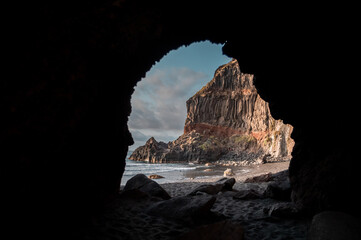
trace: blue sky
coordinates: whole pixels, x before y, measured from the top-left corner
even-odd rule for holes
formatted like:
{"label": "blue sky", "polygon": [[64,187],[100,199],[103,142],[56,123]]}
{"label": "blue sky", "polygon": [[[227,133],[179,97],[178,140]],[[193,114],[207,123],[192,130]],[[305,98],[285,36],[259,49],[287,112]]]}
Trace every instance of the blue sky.
{"label": "blue sky", "polygon": [[168,142],[177,139],[183,132],[184,123],[186,118],[186,101],[212,79],[215,71],[218,67],[230,61],[230,58],[222,54],[222,44],[213,44],[208,41],[190,44],[187,48],[184,46],[170,52],[159,61],[152,68],[138,84],[132,97],[132,111],[128,123],[131,134],[132,133],[135,144],[128,149],[132,151],[139,146],[144,144],[152,135],[158,141]]}

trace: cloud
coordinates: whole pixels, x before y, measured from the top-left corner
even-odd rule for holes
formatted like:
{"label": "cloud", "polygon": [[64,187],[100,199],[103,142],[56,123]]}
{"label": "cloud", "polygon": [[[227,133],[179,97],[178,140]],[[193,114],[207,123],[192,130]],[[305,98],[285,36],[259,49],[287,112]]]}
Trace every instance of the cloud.
{"label": "cloud", "polygon": [[161,122],[155,112],[154,108],[156,108],[156,106],[154,106],[150,103],[139,98],[135,98],[137,99],[132,99],[132,112],[129,121],[129,127],[133,129],[158,129],[162,127]]}
{"label": "cloud", "polygon": [[149,76],[148,76],[139,83],[132,98],[132,111],[129,122],[129,126],[133,129],[148,129],[171,130],[176,130],[183,129],[186,116],[186,101],[203,85],[198,82],[207,78],[206,74],[186,68],[170,68],[172,69],[156,70]]}
{"label": "cloud", "polygon": [[141,132],[137,130],[133,129],[131,129],[132,133],[132,138],[133,136],[134,141],[146,141],[150,138]]}
{"label": "cloud", "polygon": [[[143,133],[145,129],[155,130],[159,133],[164,132],[164,138],[170,137],[166,133],[166,131],[181,132],[183,131],[184,124],[186,117],[186,101],[192,96],[204,85],[211,79],[204,73],[195,71],[188,68],[170,68],[168,69],[155,69],[143,79],[138,84],[132,97],[132,112],[129,121],[130,130],[139,131]],[[161,137],[163,134],[157,134]]]}
{"label": "cloud", "polygon": [[188,98],[192,96],[190,92],[194,92],[200,86],[201,86],[205,79],[208,79],[208,76],[204,73],[195,71],[191,69],[187,68],[171,68],[169,69],[157,69],[153,71],[150,75],[145,78],[138,84],[134,94],[135,98],[151,97],[153,99],[158,101],[188,97]]}

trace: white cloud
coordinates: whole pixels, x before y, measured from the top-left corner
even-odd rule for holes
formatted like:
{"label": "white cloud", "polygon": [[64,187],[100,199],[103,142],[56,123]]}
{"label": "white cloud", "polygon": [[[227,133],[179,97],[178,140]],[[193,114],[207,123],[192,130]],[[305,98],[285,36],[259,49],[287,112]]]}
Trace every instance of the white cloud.
{"label": "white cloud", "polygon": [[132,97],[132,112],[128,123],[132,133],[139,134],[139,132],[150,137],[151,133],[158,140],[166,141],[175,140],[178,136],[182,134],[186,115],[186,101],[192,96],[204,85],[210,80],[208,76],[201,72],[197,72],[188,68],[171,68],[169,69],[156,69],[139,82]]}
{"label": "white cloud", "polygon": [[134,141],[146,141],[150,138],[141,132],[135,129],[131,129],[132,133],[132,138],[133,136]]}

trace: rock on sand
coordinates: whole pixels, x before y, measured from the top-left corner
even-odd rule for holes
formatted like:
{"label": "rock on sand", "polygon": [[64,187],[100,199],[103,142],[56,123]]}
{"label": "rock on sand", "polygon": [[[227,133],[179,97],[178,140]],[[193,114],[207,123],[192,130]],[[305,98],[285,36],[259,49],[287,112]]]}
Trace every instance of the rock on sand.
{"label": "rock on sand", "polygon": [[163,176],[155,174],[153,174],[149,176],[149,179],[158,179],[165,178]]}
{"label": "rock on sand", "polygon": [[234,176],[234,173],[231,168],[229,168],[224,171],[224,175],[225,177],[228,176]]}
{"label": "rock on sand", "polygon": [[129,180],[127,182],[124,188],[124,191],[137,189],[152,196],[161,198],[166,200],[171,198],[169,195],[160,185],[143,174],[137,174]]}

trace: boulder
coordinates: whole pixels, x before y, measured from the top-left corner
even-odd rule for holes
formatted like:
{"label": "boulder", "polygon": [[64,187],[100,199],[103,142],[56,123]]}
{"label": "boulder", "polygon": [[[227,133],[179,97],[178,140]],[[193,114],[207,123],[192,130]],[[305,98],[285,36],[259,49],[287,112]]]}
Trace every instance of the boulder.
{"label": "boulder", "polygon": [[149,179],[158,179],[165,178],[163,176],[155,174],[153,174],[149,176]]}
{"label": "boulder", "polygon": [[341,240],[345,239],[350,240],[357,240],[361,239],[361,222],[360,218],[356,218],[348,214],[342,212],[326,211],[318,214],[313,217],[310,229],[308,233],[308,240]]}
{"label": "boulder", "polygon": [[232,197],[235,199],[247,200],[263,198],[263,194],[253,189],[245,189],[247,190],[242,190],[237,193]]}
{"label": "boulder", "polygon": [[137,189],[130,189],[132,190],[122,191],[121,191],[119,195],[119,199],[122,201],[134,201],[136,200],[137,202],[142,201],[147,201],[151,199],[150,195],[144,192]]}
{"label": "boulder", "polygon": [[137,174],[137,175],[128,180],[124,188],[124,191],[132,190],[137,189],[150,195],[151,196],[158,197],[165,200],[172,198],[170,196],[160,185],[143,174]]}
{"label": "boulder", "polygon": [[268,185],[266,190],[265,191],[265,197],[273,198],[274,199],[284,201],[291,201],[291,194],[292,190],[291,189],[290,183],[287,179],[287,181],[279,182],[273,182]]}
{"label": "boulder", "polygon": [[199,193],[206,193],[212,195],[218,194],[219,192],[224,191],[232,191],[232,188],[235,183],[236,182],[234,178],[223,178],[212,184],[208,184],[202,185],[193,190],[189,195],[196,195]]}
{"label": "boulder", "polygon": [[222,190],[225,191],[231,191],[233,187],[236,182],[235,178],[223,178],[219,180],[215,183],[222,184],[223,184],[223,186]]}
{"label": "boulder", "polygon": [[208,184],[204,185],[202,185],[193,190],[189,195],[196,195],[200,193],[206,193],[212,195],[218,194],[221,190],[222,190],[223,186],[222,184],[216,184],[214,185]]}
{"label": "boulder", "polygon": [[289,181],[288,175],[289,177],[289,173],[288,169],[283,171],[275,173],[271,173],[271,172],[264,174],[248,178],[243,182],[247,183],[251,183],[268,182],[273,181],[278,182]]}
{"label": "boulder", "polygon": [[265,207],[263,210],[265,214],[267,214],[272,217],[287,218],[296,218],[302,216],[301,213],[294,203],[290,202],[281,202],[272,205],[269,207]]}
{"label": "boulder", "polygon": [[253,183],[264,182],[268,182],[273,180],[273,175],[270,171],[270,173],[260,175],[248,178],[243,182],[247,183]]}
{"label": "boulder", "polygon": [[234,173],[232,169],[230,168],[229,168],[224,171],[224,175],[225,177],[228,176],[234,176]]}
{"label": "boulder", "polygon": [[288,169],[286,170],[275,173],[271,176],[273,176],[273,179],[271,180],[278,182],[289,181],[289,171]]}
{"label": "boulder", "polygon": [[172,219],[179,220],[191,225],[195,223],[199,222],[207,218],[212,215],[210,211],[217,198],[207,195],[201,195],[191,196],[187,196],[177,197],[167,200],[155,203],[150,206],[146,211],[149,214],[155,216]]}

